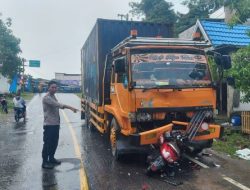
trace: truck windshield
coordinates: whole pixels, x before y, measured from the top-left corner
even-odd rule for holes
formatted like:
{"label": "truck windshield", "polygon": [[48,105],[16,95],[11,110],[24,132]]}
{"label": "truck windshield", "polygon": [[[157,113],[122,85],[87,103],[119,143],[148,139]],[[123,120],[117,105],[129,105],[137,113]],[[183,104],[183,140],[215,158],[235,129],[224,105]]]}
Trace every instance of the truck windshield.
{"label": "truck windshield", "polygon": [[175,88],[173,87],[180,88],[205,87],[211,86],[211,79],[210,74],[208,68],[206,59],[204,55],[194,54],[187,54],[161,53],[147,53],[145,54],[135,54],[131,55],[132,71],[132,79],[135,83],[135,88]]}

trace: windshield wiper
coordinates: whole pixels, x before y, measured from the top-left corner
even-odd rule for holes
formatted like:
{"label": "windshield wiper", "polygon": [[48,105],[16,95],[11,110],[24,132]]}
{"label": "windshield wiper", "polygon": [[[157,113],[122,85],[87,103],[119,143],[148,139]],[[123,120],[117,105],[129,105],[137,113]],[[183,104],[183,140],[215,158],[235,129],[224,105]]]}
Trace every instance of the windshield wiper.
{"label": "windshield wiper", "polygon": [[182,89],[197,88],[207,88],[212,86],[210,85],[199,85],[195,84],[197,85],[181,85],[183,86],[177,85],[158,85],[146,88],[145,88],[141,91],[144,92],[148,90],[155,89],[159,89],[163,88],[168,89]]}
{"label": "windshield wiper", "polygon": [[141,91],[144,92],[148,90],[155,89],[167,88],[170,89],[181,89],[181,87],[176,85],[156,85],[151,87],[145,88]]}

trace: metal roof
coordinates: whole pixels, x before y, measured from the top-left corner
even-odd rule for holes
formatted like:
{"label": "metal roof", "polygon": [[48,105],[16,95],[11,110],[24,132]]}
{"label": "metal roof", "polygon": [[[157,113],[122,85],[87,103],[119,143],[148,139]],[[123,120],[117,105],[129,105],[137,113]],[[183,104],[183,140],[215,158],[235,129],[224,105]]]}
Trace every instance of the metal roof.
{"label": "metal roof", "polygon": [[231,27],[227,24],[223,22],[217,22],[202,20],[204,21],[200,21],[201,24],[206,34],[213,46],[226,45],[245,46],[249,45],[250,43],[250,38],[247,34],[250,30],[250,26],[242,25],[236,25],[232,27]]}

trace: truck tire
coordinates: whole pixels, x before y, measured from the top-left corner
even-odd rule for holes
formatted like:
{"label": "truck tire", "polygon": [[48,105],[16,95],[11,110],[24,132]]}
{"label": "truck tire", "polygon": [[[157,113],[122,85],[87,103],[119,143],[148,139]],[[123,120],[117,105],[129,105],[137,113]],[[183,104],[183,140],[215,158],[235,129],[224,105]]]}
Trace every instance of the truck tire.
{"label": "truck tire", "polygon": [[85,127],[88,127],[90,118],[90,115],[89,110],[86,106],[85,117]]}
{"label": "truck tire", "polygon": [[111,152],[113,156],[115,159],[116,160],[120,160],[121,156],[120,152],[117,146],[117,142],[119,139],[119,131],[120,129],[118,124],[114,118],[113,118],[111,122],[110,131],[110,140]]}
{"label": "truck tire", "polygon": [[94,127],[92,123],[90,121],[91,116],[89,107],[87,107],[85,113],[85,125],[91,132],[94,131]]}
{"label": "truck tire", "polygon": [[81,120],[85,119],[85,112],[81,111]]}

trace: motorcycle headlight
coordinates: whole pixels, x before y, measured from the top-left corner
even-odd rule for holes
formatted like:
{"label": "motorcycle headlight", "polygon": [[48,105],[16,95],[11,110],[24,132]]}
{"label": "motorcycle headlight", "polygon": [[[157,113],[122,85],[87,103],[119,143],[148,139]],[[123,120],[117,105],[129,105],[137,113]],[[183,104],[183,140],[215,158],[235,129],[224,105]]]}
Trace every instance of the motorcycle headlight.
{"label": "motorcycle headlight", "polygon": [[169,151],[165,150],[167,149],[163,149],[162,148],[161,153],[164,159],[168,160],[171,155],[170,155]]}

